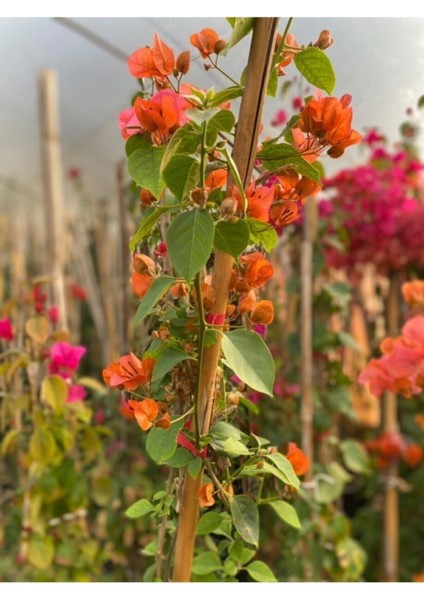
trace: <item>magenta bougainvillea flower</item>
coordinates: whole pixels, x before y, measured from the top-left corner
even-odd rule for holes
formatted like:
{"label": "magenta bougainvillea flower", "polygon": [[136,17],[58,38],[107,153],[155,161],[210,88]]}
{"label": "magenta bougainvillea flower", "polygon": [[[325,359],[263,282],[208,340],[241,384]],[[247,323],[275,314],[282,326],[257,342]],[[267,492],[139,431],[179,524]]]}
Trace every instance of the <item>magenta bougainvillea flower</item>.
{"label": "magenta bougainvillea flower", "polygon": [[6,340],[7,341],[11,341],[14,337],[13,331],[12,327],[11,322],[8,318],[3,318],[5,319],[0,319],[0,339]]}
{"label": "magenta bougainvillea flower", "polygon": [[84,346],[74,346],[67,342],[57,342],[50,348],[50,355],[49,372],[53,374],[57,374],[61,376],[67,377],[73,374],[78,369],[80,361],[87,351]]}

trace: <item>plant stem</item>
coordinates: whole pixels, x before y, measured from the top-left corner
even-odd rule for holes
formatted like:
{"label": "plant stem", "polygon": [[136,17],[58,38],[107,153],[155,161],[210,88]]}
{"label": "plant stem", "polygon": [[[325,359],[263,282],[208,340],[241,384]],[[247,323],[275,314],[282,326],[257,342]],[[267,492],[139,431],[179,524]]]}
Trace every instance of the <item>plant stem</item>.
{"label": "plant stem", "polygon": [[200,442],[201,428],[199,415],[200,399],[200,374],[202,370],[204,348],[205,330],[206,332],[205,323],[203,301],[201,291],[200,273],[198,273],[195,278],[195,286],[198,306],[199,322],[198,345],[198,353],[197,372],[194,395],[194,408],[195,424],[196,442],[197,448],[200,448]]}
{"label": "plant stem", "polygon": [[[245,90],[243,95],[234,143],[233,158],[245,188],[251,178],[255,158],[263,107],[272,60],[278,22],[278,18],[255,18],[251,47],[248,64]],[[195,533],[198,517],[199,505],[198,494],[202,479],[202,471],[195,480],[186,472],[184,478],[174,557],[173,582],[188,582],[191,578],[191,570],[195,541]],[[199,423],[202,435],[208,432],[213,412],[216,376],[221,350],[221,334],[218,341],[204,349],[202,360],[202,368],[198,370],[199,386]],[[212,285],[216,293],[215,314],[225,314],[228,298],[229,286],[234,260],[230,255],[216,249],[212,280]],[[233,183],[230,173],[228,184],[228,190]],[[217,332],[222,332],[222,326],[215,326]]]}

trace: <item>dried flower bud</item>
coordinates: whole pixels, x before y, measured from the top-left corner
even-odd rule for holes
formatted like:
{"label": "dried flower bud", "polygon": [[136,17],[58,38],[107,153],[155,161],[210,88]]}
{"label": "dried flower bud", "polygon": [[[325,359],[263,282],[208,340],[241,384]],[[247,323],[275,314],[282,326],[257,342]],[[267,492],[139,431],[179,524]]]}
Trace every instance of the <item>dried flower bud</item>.
{"label": "dried flower bud", "polygon": [[263,462],[265,461],[260,461],[256,464],[256,468],[261,469],[263,468],[265,463]]}
{"label": "dried flower bud", "polygon": [[150,206],[156,200],[154,196],[152,195],[150,191],[144,188],[141,188],[140,193],[140,199],[142,207]]}
{"label": "dried flower bud", "polygon": [[184,75],[187,73],[190,67],[190,51],[182,51],[178,56],[176,60],[176,71]]}
{"label": "dried flower bud", "polygon": [[230,197],[226,197],[222,202],[220,206],[221,213],[223,216],[230,217],[234,215],[237,211],[237,209],[238,205],[236,200]]}
{"label": "dried flower bud", "polygon": [[166,340],[171,336],[170,331],[168,328],[168,327],[161,325],[158,331],[160,339],[162,340]]}
{"label": "dried flower bud", "polygon": [[314,46],[322,50],[324,50],[333,44],[333,39],[329,30],[323,30],[320,34],[317,41],[315,42]]}
{"label": "dried flower bud", "polygon": [[160,336],[158,332],[158,330],[157,332],[156,330],[151,333],[151,338],[154,340],[160,338]]}
{"label": "dried flower bud", "polygon": [[205,71],[209,71],[212,67],[214,65],[210,65],[205,63],[203,64]]}
{"label": "dried flower bud", "polygon": [[239,402],[239,396],[238,392],[230,392],[227,396],[228,403],[235,406],[238,406]]}
{"label": "dried flower bud", "polygon": [[193,203],[201,207],[204,207],[207,199],[207,194],[208,196],[207,190],[204,188],[194,188],[191,192],[191,198]]}
{"label": "dried flower bud", "polygon": [[138,253],[133,256],[133,270],[140,274],[145,274],[154,277],[156,273],[156,264],[148,255]]}
{"label": "dried flower bud", "polygon": [[215,43],[214,47],[214,51],[217,55],[218,54],[226,47],[227,43],[225,40],[221,39],[220,39]]}
{"label": "dried flower bud", "polygon": [[252,323],[259,324],[267,325],[271,323],[274,319],[274,308],[272,302],[268,300],[262,300],[257,302],[253,310],[250,315],[250,319]]}

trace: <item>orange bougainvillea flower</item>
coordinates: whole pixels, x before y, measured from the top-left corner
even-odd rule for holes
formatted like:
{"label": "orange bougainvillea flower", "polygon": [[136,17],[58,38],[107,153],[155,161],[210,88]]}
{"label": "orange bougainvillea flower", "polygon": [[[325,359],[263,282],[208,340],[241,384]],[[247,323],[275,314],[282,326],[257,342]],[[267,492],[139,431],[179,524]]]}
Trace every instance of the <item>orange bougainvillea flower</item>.
{"label": "orange bougainvillea flower", "polygon": [[351,95],[345,94],[339,99],[332,97],[324,97],[312,99],[301,112],[298,127],[305,133],[311,135],[320,141],[321,146],[326,147],[330,147],[327,152],[332,158],[336,158],[342,155],[346,147],[361,142],[361,136],[358,132],[352,129],[352,109],[349,105],[351,101]]}
{"label": "orange bougainvillea flower", "polygon": [[175,67],[175,59],[173,50],[164,43],[157,34],[155,34],[152,48],[146,47],[140,48],[130,55],[128,62],[128,67],[132,75],[137,78],[152,77],[159,79],[163,79],[172,74]]}
{"label": "orange bougainvillea flower", "polygon": [[295,473],[299,476],[304,475],[308,470],[310,466],[310,459],[294,442],[289,442],[288,447],[288,452],[285,457],[289,460],[293,467]]}
{"label": "orange bougainvillea flower", "polygon": [[407,304],[412,308],[424,309],[424,281],[416,280],[415,281],[407,282],[402,285],[402,293]]}
{"label": "orange bougainvillea flower", "polygon": [[[277,72],[279,76],[286,75],[284,68],[289,65],[290,65],[293,60],[296,50],[285,49],[281,55],[282,59],[277,66]],[[296,40],[294,34],[288,33],[286,37],[285,42],[287,45],[301,49]],[[282,40],[277,37],[277,44]]]}
{"label": "orange bougainvillea flower", "polygon": [[422,573],[414,574],[412,577],[413,581],[416,582],[423,582],[424,584],[424,572]]}
{"label": "orange bougainvillea flower", "polygon": [[109,364],[103,371],[103,376],[105,383],[111,387],[115,387],[132,391],[150,381],[156,360],[148,358],[141,360],[131,353],[130,354],[120,357],[119,361]]}
{"label": "orange bougainvillea flower", "polygon": [[414,416],[414,419],[416,423],[420,428],[420,429],[424,430],[424,414],[418,414]]}
{"label": "orange bougainvillea flower", "polygon": [[140,253],[134,253],[132,263],[134,271],[140,274],[146,274],[151,277],[155,276],[157,267],[155,261],[148,256],[144,254]]}
{"label": "orange bougainvillea flower", "polygon": [[136,98],[134,105],[134,109],[142,131],[150,132],[152,140],[155,144],[160,145],[166,142],[171,134],[175,132],[178,128],[188,122],[188,118],[185,112],[189,105],[185,99],[179,94],[169,89],[158,91],[149,101],[140,97]]}
{"label": "orange bougainvillea flower", "polygon": [[252,323],[257,324],[269,325],[274,319],[274,310],[273,303],[268,300],[262,300],[257,302],[253,310],[250,315],[250,319]]}
{"label": "orange bougainvillea flower", "polygon": [[128,403],[130,407],[134,410],[134,416],[138,424],[142,430],[149,430],[153,425],[159,413],[159,408],[158,404],[155,400],[148,398],[144,398],[141,402],[134,400],[129,400]]}
{"label": "orange bougainvillea flower", "polygon": [[[266,259],[259,253],[252,253],[256,255],[255,260],[250,260],[248,264],[245,276],[245,280],[250,288],[258,288],[265,284],[273,275],[274,269],[267,259]],[[243,256],[240,262],[248,261],[248,257],[253,255]]]}
{"label": "orange bougainvillea flower", "polygon": [[419,465],[422,461],[424,457],[424,451],[419,445],[415,444],[409,444],[406,448],[403,457],[405,461],[409,466],[413,468]]}
{"label": "orange bougainvillea flower", "polygon": [[256,303],[256,294],[254,290],[250,290],[250,291],[242,293],[239,298],[237,306],[237,310],[238,314],[243,314],[251,312],[254,308]]}
{"label": "orange bougainvillea flower", "polygon": [[205,188],[209,190],[219,189],[226,185],[228,176],[227,169],[219,168],[221,169],[216,169],[210,172],[206,179],[205,184]]}
{"label": "orange bougainvillea flower", "polygon": [[297,172],[290,168],[287,168],[277,176],[280,185],[275,186],[274,196],[276,200],[284,199],[285,200],[302,201],[308,197],[316,194],[320,190],[320,186],[314,181],[306,177],[301,177]]}
{"label": "orange bougainvillea flower", "polygon": [[198,493],[199,499],[199,507],[209,507],[215,505],[215,500],[213,497],[214,487],[212,483],[206,483],[201,485]]}
{"label": "orange bougainvillea flower", "polygon": [[199,50],[202,57],[206,58],[215,52],[215,46],[216,42],[220,39],[216,31],[210,28],[204,28],[200,32],[192,34],[190,37],[191,44]]}
{"label": "orange bougainvillea flower", "polygon": [[149,289],[153,282],[154,278],[148,274],[144,274],[134,271],[132,275],[132,287],[134,294],[141,298],[143,298]]}
{"label": "orange bougainvillea flower", "polygon": [[[266,223],[269,221],[269,213],[270,207],[274,198],[274,186],[269,187],[263,186],[256,187],[254,182],[252,182],[245,191],[247,202],[247,207],[246,212],[247,216]],[[236,186],[234,186],[231,192],[232,196],[237,202],[239,211],[243,212],[243,201],[239,192]]]}
{"label": "orange bougainvillea flower", "polygon": [[294,222],[298,218],[300,210],[297,202],[293,201],[282,201],[272,206],[270,210],[270,215],[271,219],[275,222],[275,224],[281,227],[286,226]]}

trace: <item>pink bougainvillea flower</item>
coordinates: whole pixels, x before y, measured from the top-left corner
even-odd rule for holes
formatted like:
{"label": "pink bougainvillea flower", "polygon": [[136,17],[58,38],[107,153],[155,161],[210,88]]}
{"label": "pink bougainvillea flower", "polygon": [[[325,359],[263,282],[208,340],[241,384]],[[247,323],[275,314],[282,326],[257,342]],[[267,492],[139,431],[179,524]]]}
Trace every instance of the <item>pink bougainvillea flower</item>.
{"label": "pink bougainvillea flower", "polygon": [[138,119],[135,113],[134,106],[121,112],[118,117],[118,121],[121,132],[122,137],[126,140],[131,136],[142,132]]}
{"label": "pink bougainvillea flower", "polygon": [[141,360],[133,354],[130,354],[120,357],[119,361],[109,364],[103,371],[103,376],[105,383],[111,387],[116,387],[132,391],[150,381],[156,360],[147,358]]}
{"label": "pink bougainvillea flower", "polygon": [[81,385],[70,385],[69,387],[67,400],[65,400],[69,403],[79,402],[84,400],[87,394],[86,389]]}
{"label": "pink bougainvillea flower", "polygon": [[172,74],[175,67],[175,59],[173,50],[163,42],[157,34],[155,34],[152,48],[146,47],[140,48],[130,55],[128,62],[128,67],[132,75],[137,78],[153,78],[161,80]]}
{"label": "pink bougainvillea flower", "polygon": [[49,372],[63,376],[68,376],[73,374],[78,368],[82,357],[86,354],[87,350],[84,346],[74,346],[67,342],[56,342],[51,346],[50,353]]}
{"label": "pink bougainvillea flower", "polygon": [[2,318],[4,319],[0,319],[0,339],[4,340],[9,341],[13,340],[14,336],[11,321],[7,318]]}
{"label": "pink bougainvillea flower", "polygon": [[274,127],[278,127],[285,124],[288,120],[288,116],[285,110],[279,109],[271,121],[271,125]]}
{"label": "pink bougainvillea flower", "polygon": [[48,310],[47,315],[49,319],[52,324],[57,324],[59,320],[60,314],[59,310],[57,306],[53,306]]}

